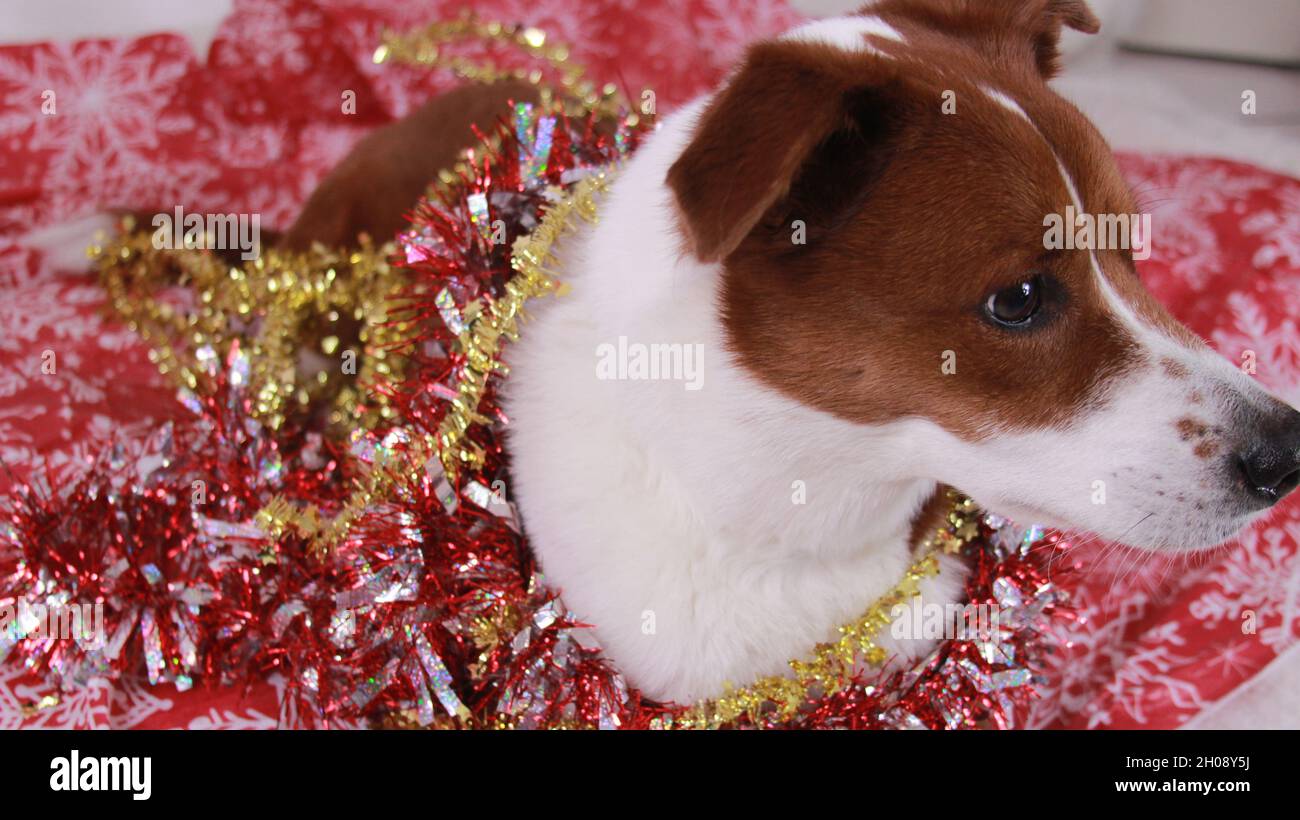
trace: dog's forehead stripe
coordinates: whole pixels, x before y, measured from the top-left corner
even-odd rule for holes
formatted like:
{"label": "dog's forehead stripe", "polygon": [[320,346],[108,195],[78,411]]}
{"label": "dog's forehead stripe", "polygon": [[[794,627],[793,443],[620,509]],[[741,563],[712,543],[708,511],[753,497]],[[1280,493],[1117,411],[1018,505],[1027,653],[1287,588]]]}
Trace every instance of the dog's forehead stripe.
{"label": "dog's forehead stripe", "polygon": [[1004,92],[990,86],[984,85],[980,85],[981,90],[991,99],[1008,110],[1016,114],[1021,118],[1033,125],[1033,124],[1024,110],[1016,101]]}
{"label": "dog's forehead stripe", "polygon": [[[1142,324],[1130,306],[1114,288],[1102,270],[1094,248],[1088,248],[1091,269],[1107,303],[1122,320],[1127,329],[1142,336]],[[1053,155],[1065,186],[1070,195],[1076,213],[1081,214],[1088,213],[1073,178],[1058,155],[1053,150]]]}
{"label": "dog's forehead stripe", "polygon": [[[1132,307],[1115,288],[1103,271],[1094,248],[1088,248],[1091,271],[1107,305],[1133,337],[1154,352],[1157,348],[1167,355],[1183,347],[1150,328],[1148,323],[1141,321]],[[1030,124],[1049,149],[1077,214],[1089,214],[1073,177],[1053,145],[1018,103],[1005,92],[987,85],[980,85],[981,90],[992,100],[1023,119]]]}
{"label": "dog's forehead stripe", "polygon": [[[1107,304],[1133,338],[1141,344],[1152,355],[1192,361],[1202,356],[1166,332],[1161,332],[1160,326],[1141,319],[1130,302],[1119,293],[1101,267],[1095,248],[1088,248],[1088,253],[1092,273]],[[1053,150],[1059,171],[1077,214],[1084,214],[1088,212],[1073,177],[1060,158]]]}
{"label": "dog's forehead stripe", "polygon": [[881,53],[871,47],[867,40],[867,36],[875,36],[905,44],[903,36],[898,30],[878,17],[863,16],[861,17],[835,18],[815,21],[796,28],[783,35],[780,39],[813,43],[821,43],[831,45],[847,51],[869,51],[875,53]]}

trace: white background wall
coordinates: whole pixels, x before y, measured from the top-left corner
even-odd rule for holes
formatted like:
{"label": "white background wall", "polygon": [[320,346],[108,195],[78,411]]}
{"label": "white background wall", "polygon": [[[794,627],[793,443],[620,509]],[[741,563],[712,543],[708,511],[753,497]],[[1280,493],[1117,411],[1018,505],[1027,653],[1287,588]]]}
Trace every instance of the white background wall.
{"label": "white background wall", "polygon": [[58,39],[128,36],[166,31],[182,33],[189,37],[200,54],[205,54],[221,20],[231,12],[232,0],[0,0],[0,43],[16,43]]}

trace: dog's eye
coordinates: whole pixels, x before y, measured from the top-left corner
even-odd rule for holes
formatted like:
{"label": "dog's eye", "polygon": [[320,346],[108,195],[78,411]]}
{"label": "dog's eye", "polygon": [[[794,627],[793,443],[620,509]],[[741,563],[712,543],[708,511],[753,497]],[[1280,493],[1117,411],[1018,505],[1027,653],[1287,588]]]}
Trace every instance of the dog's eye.
{"label": "dog's eye", "polygon": [[988,299],[985,305],[985,310],[994,321],[1004,325],[1021,325],[1029,321],[1038,311],[1041,301],[1042,283],[1038,276],[993,293]]}

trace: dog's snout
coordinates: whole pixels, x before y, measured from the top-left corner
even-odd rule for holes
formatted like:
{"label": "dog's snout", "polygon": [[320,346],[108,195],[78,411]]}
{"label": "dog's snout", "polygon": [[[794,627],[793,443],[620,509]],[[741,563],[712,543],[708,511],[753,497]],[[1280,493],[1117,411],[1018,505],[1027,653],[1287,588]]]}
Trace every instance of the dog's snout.
{"label": "dog's snout", "polygon": [[1257,427],[1257,431],[1239,456],[1239,466],[1248,492],[1266,506],[1274,504],[1300,485],[1300,412],[1285,406],[1283,411]]}

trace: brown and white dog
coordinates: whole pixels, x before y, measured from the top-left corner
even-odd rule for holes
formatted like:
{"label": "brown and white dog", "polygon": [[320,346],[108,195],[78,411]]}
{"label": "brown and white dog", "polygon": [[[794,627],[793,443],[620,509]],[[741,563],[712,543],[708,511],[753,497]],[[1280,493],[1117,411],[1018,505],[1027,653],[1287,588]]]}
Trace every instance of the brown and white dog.
{"label": "brown and white dog", "polygon": [[[1006,515],[1154,550],[1194,550],[1229,540],[1300,482],[1300,413],[1273,398],[1173,319],[1142,287],[1128,250],[1046,250],[1046,214],[1131,214],[1138,210],[1103,138],[1076,108],[1049,89],[1062,27],[1091,32],[1099,25],[1082,0],[880,0],[853,16],[819,21],[753,47],[719,90],[673,113],[617,176],[594,224],[560,248],[570,294],[540,306],[509,355],[513,373],[506,386],[515,497],[544,573],[633,683],[652,696],[685,702],[787,667],[898,581],[919,537],[936,523],[945,484]],[[397,124],[365,144],[323,185],[290,237],[342,241],[359,226],[380,234],[398,228],[365,209],[376,178],[403,177],[417,191],[428,178],[394,163],[415,150],[440,166],[468,136],[462,103],[435,102],[412,122]],[[655,344],[698,350],[692,381],[599,378],[601,353]],[[961,568],[952,562],[922,590],[927,601],[949,603],[960,593]],[[501,100],[519,89],[479,90]]]}

